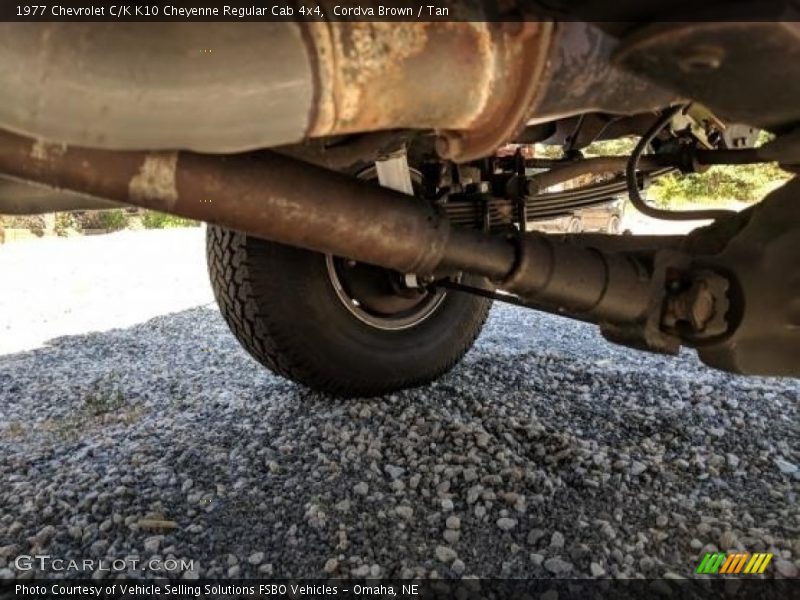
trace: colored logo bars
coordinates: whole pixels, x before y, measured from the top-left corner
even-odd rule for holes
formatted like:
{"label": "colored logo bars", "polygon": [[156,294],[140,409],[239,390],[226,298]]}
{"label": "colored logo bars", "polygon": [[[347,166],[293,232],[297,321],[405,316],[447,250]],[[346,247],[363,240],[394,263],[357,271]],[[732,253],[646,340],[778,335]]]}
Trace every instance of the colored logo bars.
{"label": "colored logo bars", "polygon": [[706,553],[696,571],[697,574],[759,574],[763,573],[773,557],[773,553],[758,553],[752,554],[745,552],[741,553]]}

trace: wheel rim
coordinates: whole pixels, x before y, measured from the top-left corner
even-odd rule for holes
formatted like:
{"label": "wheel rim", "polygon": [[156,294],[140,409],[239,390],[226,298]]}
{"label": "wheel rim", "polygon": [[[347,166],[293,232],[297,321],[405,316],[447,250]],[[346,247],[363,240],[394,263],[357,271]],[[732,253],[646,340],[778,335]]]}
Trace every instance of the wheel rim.
{"label": "wheel rim", "polygon": [[[406,287],[404,283],[402,274],[391,270],[352,261],[326,254],[326,266],[331,282],[339,300],[351,314],[364,323],[377,329],[388,330],[400,330],[414,327],[429,318],[441,304],[446,295],[446,291],[442,290],[436,292]],[[373,165],[358,173],[357,178],[364,180],[377,180],[377,171]],[[420,187],[422,176],[418,170],[411,169],[411,175],[415,190]]]}
{"label": "wheel rim", "polygon": [[375,328],[385,330],[399,330],[411,328],[426,320],[436,311],[443,301],[446,294],[443,290],[434,292],[426,290],[405,287],[401,273],[337,257],[325,255],[327,271],[336,294],[341,303],[351,314],[364,323]]}

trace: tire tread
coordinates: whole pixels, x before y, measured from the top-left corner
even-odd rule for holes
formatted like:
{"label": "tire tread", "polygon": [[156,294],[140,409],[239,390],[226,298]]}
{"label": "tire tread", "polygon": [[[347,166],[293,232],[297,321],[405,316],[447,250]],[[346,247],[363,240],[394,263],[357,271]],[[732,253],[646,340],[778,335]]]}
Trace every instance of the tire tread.
{"label": "tire tread", "polygon": [[392,381],[376,381],[366,376],[343,378],[324,372],[307,357],[295,339],[292,323],[285,316],[285,307],[281,306],[279,295],[259,289],[255,281],[281,281],[283,286],[300,285],[292,279],[295,272],[292,265],[270,259],[263,254],[268,251],[271,244],[224,228],[208,225],[206,249],[210,281],[220,310],[231,331],[248,353],[273,372],[314,389],[338,396],[372,396],[424,384],[446,373],[460,361],[476,340],[487,318],[491,302],[483,299],[458,326],[464,329],[453,337],[461,340],[457,346],[451,346],[436,364],[429,364],[416,375]]}

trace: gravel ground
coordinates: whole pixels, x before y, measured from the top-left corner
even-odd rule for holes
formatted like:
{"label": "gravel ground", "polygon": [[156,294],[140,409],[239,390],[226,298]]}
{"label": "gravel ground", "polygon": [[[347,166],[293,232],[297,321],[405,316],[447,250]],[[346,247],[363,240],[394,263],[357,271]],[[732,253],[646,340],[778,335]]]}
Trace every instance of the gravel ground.
{"label": "gravel ground", "polygon": [[[738,378],[706,369],[688,352],[675,359],[641,354],[606,343],[591,326],[497,305],[479,342],[458,368],[433,385],[377,399],[341,401],[315,394],[267,373],[239,348],[210,300],[203,272],[201,231],[121,234],[82,240],[53,240],[47,264],[36,242],[0,249],[0,281],[5,281],[0,308],[4,347],[0,367],[0,578],[33,575],[14,570],[14,556],[41,553],[64,559],[182,558],[196,562],[182,577],[348,576],[691,576],[704,551],[740,549],[775,552],[769,576],[796,577],[800,563],[800,438],[798,427],[800,384],[791,380]],[[67,284],[75,280],[88,282],[80,294]]]}

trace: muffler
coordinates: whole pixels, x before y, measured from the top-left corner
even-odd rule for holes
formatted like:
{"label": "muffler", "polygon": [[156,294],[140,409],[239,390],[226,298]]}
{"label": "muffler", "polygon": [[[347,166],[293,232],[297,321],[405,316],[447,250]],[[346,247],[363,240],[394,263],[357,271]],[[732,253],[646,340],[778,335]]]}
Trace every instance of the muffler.
{"label": "muffler", "polygon": [[[346,22],[335,19],[296,22],[0,23],[0,129],[77,146],[122,150],[189,150],[214,154],[240,152],[338,135],[404,129],[434,131],[438,136],[436,148],[441,158],[461,162],[489,156],[533,119],[549,120],[593,110],[633,114],[669,105],[674,96],[611,67],[610,60],[617,41],[590,24],[550,22],[531,14],[513,13],[503,22],[502,8],[480,0],[462,0],[451,5],[448,22]],[[320,1],[323,11],[333,11],[336,2]]]}
{"label": "muffler", "polygon": [[179,23],[0,23],[0,128],[79,146],[131,150],[187,149],[212,153],[238,152],[299,142],[308,138],[406,128],[440,131],[443,151],[452,159],[465,160],[488,155],[522,126],[541,83],[554,27],[547,21],[487,22],[483,2],[468,0],[463,3],[474,19],[460,22],[349,22]]}

